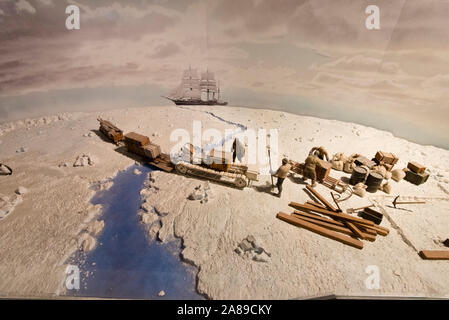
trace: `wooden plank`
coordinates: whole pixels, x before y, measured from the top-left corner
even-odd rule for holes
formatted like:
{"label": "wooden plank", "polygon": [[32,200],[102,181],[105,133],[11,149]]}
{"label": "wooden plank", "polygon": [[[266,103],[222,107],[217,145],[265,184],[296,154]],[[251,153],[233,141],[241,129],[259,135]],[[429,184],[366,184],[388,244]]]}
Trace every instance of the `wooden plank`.
{"label": "wooden plank", "polygon": [[446,251],[442,250],[423,250],[419,252],[419,254],[422,259],[431,260],[449,260],[449,250]]}
{"label": "wooden plank", "polygon": [[[169,159],[166,158],[164,153],[160,155],[162,156],[156,158],[156,159],[153,160],[148,162],[148,163],[161,169],[167,172],[170,172],[174,170],[174,166]],[[163,154],[164,156],[162,157]]]}
{"label": "wooden plank", "polygon": [[329,230],[323,227],[317,225],[298,218],[293,217],[283,212],[279,212],[276,217],[279,219],[296,226],[301,227],[315,233],[319,234],[323,236],[337,241],[348,245],[358,249],[362,249],[363,245],[362,241],[341,234],[334,231]]}
{"label": "wooden plank", "polygon": [[387,236],[389,233],[389,229],[375,225],[370,226],[361,224],[356,223],[358,222],[353,222],[357,227],[362,229],[362,231],[367,232],[367,230],[371,230],[374,231],[378,234],[383,236]]}
{"label": "wooden plank", "polygon": [[333,212],[323,209],[308,205],[304,205],[299,203],[294,202],[290,202],[289,205],[290,206],[296,209],[303,210],[308,210],[329,216],[341,220],[348,220],[352,222],[357,222],[366,225],[372,226],[375,224],[371,221],[367,220],[351,216],[351,215],[340,213]]}
{"label": "wooden plank", "polygon": [[362,232],[352,223],[348,221],[345,222],[345,223],[348,227],[358,238],[363,239],[367,239],[366,234]]}
{"label": "wooden plank", "polygon": [[318,215],[313,213],[304,212],[302,211],[296,210],[292,213],[299,215],[310,218],[328,223],[342,227],[346,227],[344,223],[339,221],[334,220],[324,217]]}
{"label": "wooden plank", "polygon": [[[301,212],[299,214],[295,212],[293,215],[294,218],[298,218],[309,222],[326,228],[330,230],[336,231],[350,236],[356,236],[356,235],[351,229],[333,224],[328,222],[324,221],[317,220],[309,217],[303,216]],[[371,241],[375,241],[375,236],[360,232],[360,236],[357,236],[360,238]],[[326,219],[331,222],[333,221],[328,219]]]}
{"label": "wooden plank", "polygon": [[365,233],[376,236],[379,234],[374,230],[369,228],[363,225],[357,225],[356,223],[352,223],[355,224],[359,229],[359,230]]}
{"label": "wooden plank", "polygon": [[169,167],[163,164],[164,163],[158,163],[150,162],[148,163],[156,167],[161,169],[166,172],[171,172],[175,169],[173,167]]}
{"label": "wooden plank", "polygon": [[312,187],[310,185],[306,185],[307,190],[308,190],[317,198],[330,210],[335,212],[336,210],[336,208],[330,203],[320,194]]}
{"label": "wooden plank", "polygon": [[306,204],[310,205],[324,209],[326,209],[326,207],[324,205],[317,203],[313,201],[308,200],[307,202],[306,200]]}
{"label": "wooden plank", "polygon": [[[296,210],[295,209],[294,214],[300,215],[308,217],[314,219],[322,221],[339,226],[344,227],[346,227],[345,223],[331,219],[324,217],[317,215],[319,214],[305,212]],[[357,228],[364,233],[369,234],[375,236],[378,234],[375,230],[368,228],[364,228],[367,226],[362,225],[358,225]]]}

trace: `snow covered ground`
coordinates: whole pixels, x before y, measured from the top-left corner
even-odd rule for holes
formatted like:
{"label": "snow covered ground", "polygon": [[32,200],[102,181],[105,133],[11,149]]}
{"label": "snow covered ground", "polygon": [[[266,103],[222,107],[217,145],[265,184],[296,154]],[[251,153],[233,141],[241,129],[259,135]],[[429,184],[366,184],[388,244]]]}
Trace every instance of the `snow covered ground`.
{"label": "snow covered ground", "polygon": [[[10,208],[20,186],[28,190],[0,221],[0,296],[50,296],[62,293],[67,259],[86,238],[85,229],[96,227],[100,208],[89,203],[94,191],[91,187],[107,188],[116,173],[132,165],[136,160],[126,156],[114,145],[105,141],[98,129],[97,116],[109,120],[126,132],[134,131],[146,135],[168,153],[175,143],[168,140],[172,131],[181,127],[192,133],[193,120],[201,121],[203,129],[214,128],[221,131],[242,126],[256,130],[262,128],[279,130],[279,160],[285,156],[297,161],[303,161],[313,146],[325,146],[331,155],[340,151],[348,155],[358,153],[372,158],[378,149],[395,153],[400,159],[397,168],[404,168],[409,160],[425,164],[431,175],[427,183],[418,187],[405,181],[393,182],[390,196],[380,191],[360,199],[355,195],[341,205],[344,209],[375,203],[386,213],[381,225],[391,230],[387,237],[378,236],[375,242],[364,242],[364,250],[358,250],[285,223],[275,218],[278,211],[291,212],[289,201],[303,202],[310,199],[302,189],[306,186],[294,177],[285,181],[283,194],[280,199],[269,194],[270,176],[263,176],[249,188],[240,190],[209,182],[211,197],[205,202],[187,200],[197,186],[207,184],[204,180],[156,171],[152,172],[146,188],[141,192],[145,201],[164,215],[160,218],[161,228],[148,228],[160,241],[167,242],[175,237],[182,238],[184,248],[181,257],[199,268],[197,288],[201,294],[214,299],[288,299],[330,294],[361,295],[449,296],[449,261],[425,261],[420,258],[417,251],[425,249],[445,249],[440,241],[449,238],[449,151],[431,146],[423,146],[398,138],[387,132],[350,123],[301,116],[275,111],[228,107],[187,107],[163,106],[84,113],[70,113],[5,124],[0,127],[0,162],[13,168],[13,175],[0,175],[0,205]],[[252,236],[269,256],[257,262],[249,255],[240,255],[234,251],[247,236]],[[396,195],[426,200],[427,204],[403,206],[413,211],[397,210],[387,207]],[[368,289],[364,283],[367,278],[366,267],[376,265],[380,272],[380,289]],[[329,189],[319,184],[316,190],[329,197]],[[332,170],[331,175],[337,177],[350,175]],[[80,166],[72,166],[79,156]]]}

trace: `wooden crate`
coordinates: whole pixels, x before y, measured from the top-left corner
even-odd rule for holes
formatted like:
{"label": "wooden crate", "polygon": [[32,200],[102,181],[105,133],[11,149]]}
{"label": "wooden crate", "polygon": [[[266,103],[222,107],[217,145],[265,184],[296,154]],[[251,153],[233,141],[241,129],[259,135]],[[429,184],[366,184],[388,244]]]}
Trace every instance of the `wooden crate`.
{"label": "wooden crate", "polygon": [[429,173],[425,172],[421,173],[416,173],[407,168],[404,170],[406,174],[405,178],[404,176],[404,180],[405,180],[416,185],[420,185],[424,183],[428,180],[429,176]]}
{"label": "wooden crate", "polygon": [[115,143],[124,139],[123,132],[120,131],[110,130],[108,128],[101,126],[100,127],[100,131],[105,135],[111,140]]}
{"label": "wooden crate", "polygon": [[427,168],[416,162],[408,162],[407,168],[411,170],[413,172],[419,174],[424,173],[426,169]]}
{"label": "wooden crate", "polygon": [[386,164],[393,165],[397,163],[399,159],[397,156],[392,153],[380,151],[378,151],[375,156],[375,159],[380,163],[384,163]]}
{"label": "wooden crate", "polygon": [[382,163],[382,164],[386,169],[387,171],[391,171],[393,169],[394,165],[385,163]]}
{"label": "wooden crate", "polygon": [[139,146],[137,146],[133,144],[126,144],[127,151],[134,154],[144,157],[146,156],[143,148]]}
{"label": "wooden crate", "polygon": [[128,147],[128,145],[145,146],[149,144],[150,144],[150,140],[147,136],[141,135],[137,133],[133,132],[132,132],[125,134],[125,143]]}
{"label": "wooden crate", "polygon": [[316,172],[317,180],[322,182],[323,181],[329,176],[332,166],[332,164],[326,161],[320,159],[318,160],[318,164],[316,167]]}
{"label": "wooden crate", "polygon": [[123,133],[124,132],[110,122],[109,121],[99,118],[97,119],[100,123],[100,128],[99,130],[111,140],[115,143],[124,139]]}
{"label": "wooden crate", "polygon": [[142,148],[145,155],[147,157],[151,159],[155,159],[156,158],[161,154],[161,150],[159,145],[151,144],[151,143],[143,147]]}

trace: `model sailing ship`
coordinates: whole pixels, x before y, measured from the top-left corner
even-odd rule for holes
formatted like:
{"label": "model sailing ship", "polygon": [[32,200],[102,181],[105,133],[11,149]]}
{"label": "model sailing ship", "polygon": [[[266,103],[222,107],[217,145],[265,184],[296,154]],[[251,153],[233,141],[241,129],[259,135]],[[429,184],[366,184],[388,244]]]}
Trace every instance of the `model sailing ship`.
{"label": "model sailing ship", "polygon": [[215,79],[213,73],[208,71],[202,73],[200,78],[198,77],[197,70],[190,68],[184,71],[181,83],[167,98],[172,101],[177,105],[227,105],[226,101],[220,101],[220,90],[219,85]]}

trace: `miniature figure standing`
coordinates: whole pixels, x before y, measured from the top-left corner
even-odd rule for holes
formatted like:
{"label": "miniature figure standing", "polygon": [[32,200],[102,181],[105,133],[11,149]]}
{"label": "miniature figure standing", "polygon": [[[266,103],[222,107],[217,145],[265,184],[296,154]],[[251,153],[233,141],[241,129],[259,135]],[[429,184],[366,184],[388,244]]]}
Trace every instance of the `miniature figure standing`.
{"label": "miniature figure standing", "polygon": [[310,150],[309,155],[309,156],[314,155],[316,155],[319,159],[324,160],[325,157],[327,162],[328,160],[329,162],[329,158],[327,150],[322,146],[318,147],[314,147]]}
{"label": "miniature figure standing", "polygon": [[318,157],[314,155],[310,155],[306,158],[305,163],[303,181],[306,181],[308,178],[311,179],[312,188],[316,186],[316,165],[319,164]]}
{"label": "miniature figure standing", "polygon": [[282,186],[284,181],[288,174],[291,168],[291,164],[290,164],[288,159],[287,158],[283,158],[285,159],[282,159],[282,165],[281,165],[273,176],[277,177],[277,181],[276,186],[278,188],[278,192],[277,197],[281,197],[282,190]]}

